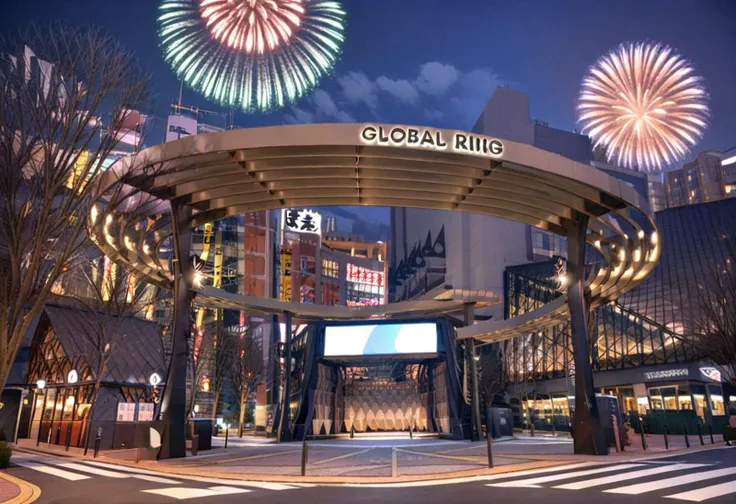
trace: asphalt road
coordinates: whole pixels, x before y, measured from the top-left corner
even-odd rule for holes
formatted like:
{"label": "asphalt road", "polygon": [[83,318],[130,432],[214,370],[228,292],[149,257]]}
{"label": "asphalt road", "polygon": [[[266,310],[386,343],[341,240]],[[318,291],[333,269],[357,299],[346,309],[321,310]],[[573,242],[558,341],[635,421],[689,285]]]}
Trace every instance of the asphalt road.
{"label": "asphalt road", "polygon": [[43,492],[37,503],[159,503],[170,504],[182,500],[212,504],[243,502],[293,503],[356,502],[409,503],[446,502],[495,502],[527,504],[531,502],[582,504],[626,504],[646,502],[706,502],[710,504],[732,503],[736,501],[736,448],[719,448],[685,455],[646,461],[592,464],[588,463],[468,479],[451,484],[429,483],[363,486],[304,486],[198,478],[197,481],[143,470],[125,471],[118,467],[44,456],[17,454],[13,459],[22,466],[9,468],[9,473],[38,485]]}

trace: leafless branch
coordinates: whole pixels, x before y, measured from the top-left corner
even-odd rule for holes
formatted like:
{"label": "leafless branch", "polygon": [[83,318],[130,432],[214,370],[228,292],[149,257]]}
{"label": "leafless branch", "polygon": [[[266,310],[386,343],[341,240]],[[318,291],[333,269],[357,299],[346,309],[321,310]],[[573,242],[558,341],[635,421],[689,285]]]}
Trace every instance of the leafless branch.
{"label": "leafless branch", "polygon": [[141,72],[133,56],[100,30],[79,30],[60,24],[41,29],[34,29],[8,37],[0,37],[0,195],[0,357],[0,388],[4,385],[17,350],[30,322],[42,307],[60,276],[72,266],[88,244],[85,232],[86,217],[91,201],[92,181],[119,147],[123,138],[131,132],[132,115],[147,107],[150,101],[148,78]]}

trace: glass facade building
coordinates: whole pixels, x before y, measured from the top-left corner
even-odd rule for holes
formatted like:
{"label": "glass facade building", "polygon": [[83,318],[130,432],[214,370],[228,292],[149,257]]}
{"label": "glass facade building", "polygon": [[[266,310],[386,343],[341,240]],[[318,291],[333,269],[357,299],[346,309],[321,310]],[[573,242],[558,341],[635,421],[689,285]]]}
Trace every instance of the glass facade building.
{"label": "glass facade building", "polygon": [[[733,254],[736,237],[736,200],[721,201],[668,209],[656,214],[662,245],[662,253],[658,265],[643,283],[614,302],[596,308],[591,315],[590,326],[591,356],[597,392],[617,396],[622,412],[641,414],[656,412],[698,416],[703,423],[717,423],[724,419],[729,401],[736,407],[736,393],[725,384],[708,377],[706,370],[711,364],[701,360],[693,341],[701,293],[707,292],[709,278],[721,274],[734,274]],[[535,409],[535,420],[550,424],[556,418],[566,418],[569,411],[568,396],[575,395],[571,376],[572,350],[567,322],[556,327],[520,337],[506,343],[504,350],[512,391],[519,399],[523,410]],[[506,268],[505,276],[505,310],[507,319],[529,312],[562,295],[556,282],[558,256],[549,260]]]}

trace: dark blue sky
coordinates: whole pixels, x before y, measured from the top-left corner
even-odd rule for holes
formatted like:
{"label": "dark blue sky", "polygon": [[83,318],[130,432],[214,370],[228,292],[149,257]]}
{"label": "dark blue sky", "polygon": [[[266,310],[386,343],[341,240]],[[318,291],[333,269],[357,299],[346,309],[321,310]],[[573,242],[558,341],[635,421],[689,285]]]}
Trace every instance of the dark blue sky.
{"label": "dark blue sky", "polygon": [[[723,149],[736,145],[736,1],[730,0],[373,0],[343,0],[348,17],[344,51],[331,76],[323,81],[317,91],[286,110],[265,115],[236,115],[236,123],[243,126],[300,122],[347,120],[413,123],[469,129],[496,85],[503,82],[530,94],[532,116],[569,131],[575,127],[574,108],[581,80],[588,67],[601,55],[626,40],[661,41],[674,47],[694,64],[709,90],[712,118],[704,139],[695,150]],[[178,81],[161,56],[156,33],[157,0],[18,0],[3,3],[0,29],[4,32],[31,22],[42,23],[60,18],[79,25],[92,24],[102,25],[134,52],[152,75],[158,97],[157,115],[165,115],[178,93]],[[213,110],[220,108],[199,98],[194,91],[186,90],[184,102]]]}

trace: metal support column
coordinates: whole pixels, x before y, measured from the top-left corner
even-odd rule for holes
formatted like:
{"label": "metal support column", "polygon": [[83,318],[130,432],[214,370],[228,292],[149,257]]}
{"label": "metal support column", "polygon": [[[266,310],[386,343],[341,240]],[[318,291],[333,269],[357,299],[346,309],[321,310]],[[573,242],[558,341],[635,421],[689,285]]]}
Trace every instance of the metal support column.
{"label": "metal support column", "polygon": [[569,280],[567,293],[570,316],[570,334],[573,349],[575,369],[574,454],[607,455],[608,451],[603,438],[599,413],[596,400],[591,363],[588,323],[590,306],[584,292],[586,232],[589,216],[578,214],[573,216],[574,221],[566,221],[565,226],[567,233],[567,273]]}
{"label": "metal support column", "polygon": [[189,283],[192,267],[190,263],[191,241],[191,207],[180,205],[172,201],[171,206],[174,257],[172,269],[175,281],[173,293],[174,305],[173,327],[171,336],[172,350],[161,407],[161,416],[163,423],[162,444],[158,459],[186,457],[186,402],[187,352],[191,321],[192,294]]}
{"label": "metal support column", "polygon": [[[472,391],[471,412],[472,416],[471,421],[472,428],[471,437],[473,441],[479,441],[483,439],[482,432],[482,426],[480,410],[479,384],[478,379],[478,372],[475,346],[475,342],[472,338],[467,341],[468,349],[467,356],[470,360],[471,383]],[[465,326],[471,326],[474,322],[474,309],[475,305],[472,303],[465,303],[463,313]]]}
{"label": "metal support column", "polygon": [[289,312],[284,312],[285,326],[284,372],[283,389],[281,409],[281,417],[279,423],[277,441],[292,441],[289,414],[289,408],[291,384],[292,339],[292,314]]}

